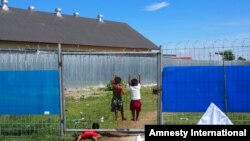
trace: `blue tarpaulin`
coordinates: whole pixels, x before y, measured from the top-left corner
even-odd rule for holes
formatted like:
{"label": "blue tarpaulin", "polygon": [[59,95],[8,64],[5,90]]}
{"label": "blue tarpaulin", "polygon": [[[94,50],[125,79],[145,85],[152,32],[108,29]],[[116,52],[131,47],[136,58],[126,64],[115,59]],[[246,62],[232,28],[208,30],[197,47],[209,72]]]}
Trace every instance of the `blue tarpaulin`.
{"label": "blue tarpaulin", "polygon": [[227,105],[229,113],[230,112],[250,112],[250,67],[248,66],[234,66],[232,67],[226,67],[226,76],[227,96],[228,100]]}
{"label": "blue tarpaulin", "polygon": [[42,114],[46,113],[53,114],[59,114],[59,87],[58,70],[43,70],[41,71],[0,71],[0,114]]}
{"label": "blue tarpaulin", "polygon": [[163,95],[162,99],[163,107],[162,112],[204,112],[210,104],[212,102],[216,104],[222,111],[233,112],[250,112],[250,87],[246,84],[250,84],[250,75],[246,72],[250,72],[250,66],[225,66],[225,68],[222,66],[191,66],[185,67],[181,67],[168,67],[164,68],[163,73],[162,85],[163,89],[162,93]]}

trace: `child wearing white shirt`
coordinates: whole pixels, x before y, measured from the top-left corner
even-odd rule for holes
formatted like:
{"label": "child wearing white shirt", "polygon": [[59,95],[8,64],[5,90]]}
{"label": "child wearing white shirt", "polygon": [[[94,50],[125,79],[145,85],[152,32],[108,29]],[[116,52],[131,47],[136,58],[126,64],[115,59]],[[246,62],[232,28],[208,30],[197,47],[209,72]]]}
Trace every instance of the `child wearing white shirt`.
{"label": "child wearing white shirt", "polygon": [[130,78],[130,73],[128,79],[128,80],[130,91],[131,96],[130,107],[131,112],[132,116],[132,119],[130,120],[137,121],[139,120],[139,116],[141,109],[142,104],[141,103],[141,95],[140,91],[141,87],[141,79],[139,73],[138,75],[138,79],[134,78],[131,81]]}

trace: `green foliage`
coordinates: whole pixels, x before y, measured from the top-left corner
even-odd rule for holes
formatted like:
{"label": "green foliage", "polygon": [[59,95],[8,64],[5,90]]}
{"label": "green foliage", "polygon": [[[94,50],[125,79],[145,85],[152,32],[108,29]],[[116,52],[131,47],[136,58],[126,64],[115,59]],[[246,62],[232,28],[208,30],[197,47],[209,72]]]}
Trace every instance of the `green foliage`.
{"label": "green foliage", "polygon": [[[109,81],[106,86],[105,90],[108,91],[112,91],[113,89],[111,81]],[[127,84],[126,82],[122,80],[121,83],[122,87],[125,88],[126,88]]]}
{"label": "green foliage", "polygon": [[239,58],[238,56],[238,60],[242,61],[246,61],[246,59],[240,56]]}
{"label": "green foliage", "polygon": [[112,91],[112,83],[109,81],[106,86],[105,90],[108,91]]}
{"label": "green foliage", "polygon": [[214,54],[221,55],[223,59],[223,60],[228,61],[230,61],[235,60],[235,56],[231,50],[226,50],[223,52],[217,52]]}

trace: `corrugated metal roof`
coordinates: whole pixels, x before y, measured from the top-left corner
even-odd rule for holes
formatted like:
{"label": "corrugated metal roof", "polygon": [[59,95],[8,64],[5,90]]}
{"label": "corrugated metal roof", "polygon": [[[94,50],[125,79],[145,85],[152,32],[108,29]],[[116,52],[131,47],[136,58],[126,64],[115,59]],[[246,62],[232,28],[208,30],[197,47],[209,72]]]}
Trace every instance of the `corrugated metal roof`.
{"label": "corrugated metal roof", "polygon": [[102,23],[95,19],[94,19],[64,15],[61,17],[56,16],[54,13],[41,12],[37,11],[31,11],[20,9],[15,8],[11,8],[7,11],[0,10],[0,40],[11,41],[25,41],[29,42],[52,43],[57,43],[79,45],[104,46],[111,47],[138,48],[155,49],[159,49],[156,45],[137,32],[126,23],[117,22],[104,20],[104,22]]}

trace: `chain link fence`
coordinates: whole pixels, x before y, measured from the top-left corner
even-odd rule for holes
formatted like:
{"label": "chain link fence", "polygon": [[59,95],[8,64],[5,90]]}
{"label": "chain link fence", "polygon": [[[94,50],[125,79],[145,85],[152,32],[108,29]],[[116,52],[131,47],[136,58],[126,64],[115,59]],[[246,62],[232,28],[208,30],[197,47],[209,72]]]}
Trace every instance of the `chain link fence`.
{"label": "chain link fence", "polygon": [[[0,52],[0,76],[1,74],[0,83],[1,108],[0,113],[0,137],[18,137],[35,135],[42,134],[50,134],[59,135],[60,128],[59,127],[59,115],[55,114],[51,111],[39,111],[43,107],[47,107],[38,103],[42,103],[45,98],[42,94],[51,94],[57,91],[52,89],[52,81],[58,81],[57,79],[53,79],[50,74],[52,73],[58,75],[56,72],[58,68],[57,58],[58,58],[57,52],[49,52],[39,53],[30,51],[8,50],[1,49]],[[47,77],[48,81],[43,81],[39,75]],[[41,84],[44,82],[48,83],[51,82],[51,85]],[[37,106],[43,106],[41,107],[35,107]]]}
{"label": "chain link fence", "polygon": [[[208,42],[186,42],[175,44],[170,43],[162,47],[161,52],[63,52],[61,53],[62,57],[62,87],[58,86],[62,89],[63,98],[57,101],[64,105],[61,113],[52,114],[47,111],[37,114],[23,114],[18,113],[20,107],[13,105],[11,109],[18,112],[16,114],[8,113],[4,109],[0,115],[0,137],[7,136],[16,137],[40,134],[50,134],[59,135],[63,124],[63,131],[78,132],[91,127],[92,122],[96,122],[100,123],[101,131],[137,131],[144,132],[144,124],[158,124],[162,115],[163,124],[196,124],[205,112],[161,112],[161,95],[154,95],[152,91],[161,87],[161,65],[163,68],[170,67],[211,66],[249,66],[250,62],[250,44],[248,39],[231,41],[227,40],[219,40]],[[7,72],[14,73],[18,72],[55,71],[58,73],[58,50],[8,50],[0,49],[0,72],[2,76]],[[140,115],[139,122],[131,121],[131,113],[129,108],[130,96],[127,81],[129,73],[134,78],[140,74],[143,86],[141,90],[142,104],[142,110]],[[127,120],[123,121],[120,116],[116,121],[114,115],[111,111],[111,106],[112,92],[110,82],[114,74],[122,77],[122,84],[126,91],[123,97],[125,115]],[[250,115],[246,112],[227,112],[227,114],[234,124],[250,124]],[[0,94],[2,98],[11,93],[11,89],[4,88],[4,82],[0,82]],[[18,86],[27,88],[27,91],[32,88],[31,85],[20,84]],[[7,100],[19,101],[20,97],[15,97]],[[39,78],[35,72],[33,78]],[[45,86],[41,83],[36,85],[41,87]],[[33,100],[26,99],[27,104]],[[186,83],[182,83],[181,86],[186,87]],[[28,84],[31,79],[24,81]],[[34,94],[39,92],[33,90]],[[249,89],[246,92],[250,94]],[[26,93],[25,91],[19,93]]]}
{"label": "chain link fence", "polygon": [[[250,66],[250,39],[237,39],[235,40],[217,40],[208,42],[206,41],[200,42],[198,41],[194,42],[188,41],[175,44],[170,43],[166,46],[163,47],[163,68],[172,67],[195,67],[210,66],[208,67],[216,66],[220,66],[225,68],[229,66]],[[163,124],[197,124],[200,118],[201,118],[205,111],[203,112],[163,112]],[[226,112],[226,115],[232,120],[233,124],[250,124],[250,114],[247,112]],[[178,88],[187,89],[190,85],[191,81],[187,81],[191,74],[187,73],[182,75],[188,79],[184,78],[182,83],[175,84]],[[207,81],[203,79],[205,74],[200,73],[196,73],[197,79],[201,84],[206,85]],[[243,80],[238,79],[233,82],[235,85],[244,84]],[[237,68],[235,73],[236,77],[241,77],[242,74],[236,72],[241,72]],[[250,95],[250,90],[246,88],[245,92]],[[219,72],[209,72],[208,76],[214,73],[215,74]],[[245,99],[244,101],[250,102],[250,99]],[[230,87],[229,85],[225,87]],[[210,89],[215,89],[214,87]]]}
{"label": "chain link fence", "polygon": [[[91,52],[85,53],[63,52],[63,64],[64,88],[66,115],[66,127],[68,131],[76,131],[89,128],[93,122],[99,122],[103,132],[104,131],[114,131],[118,129],[139,130],[143,130],[145,124],[153,124],[157,123],[157,96],[152,94],[152,89],[157,86],[157,53],[144,52],[140,53],[127,52]],[[140,114],[141,122],[136,122],[132,121],[132,116],[129,108],[130,98],[130,94],[128,86],[128,79],[129,73],[132,78],[138,78],[138,74],[140,74],[142,87],[141,91],[142,103],[142,110]],[[113,111],[111,113],[112,87],[110,82],[114,75],[116,75],[122,78],[122,85],[125,89],[125,95],[122,96],[123,100],[124,113],[127,120],[123,121],[119,112],[118,115],[118,120],[115,120]]]}

